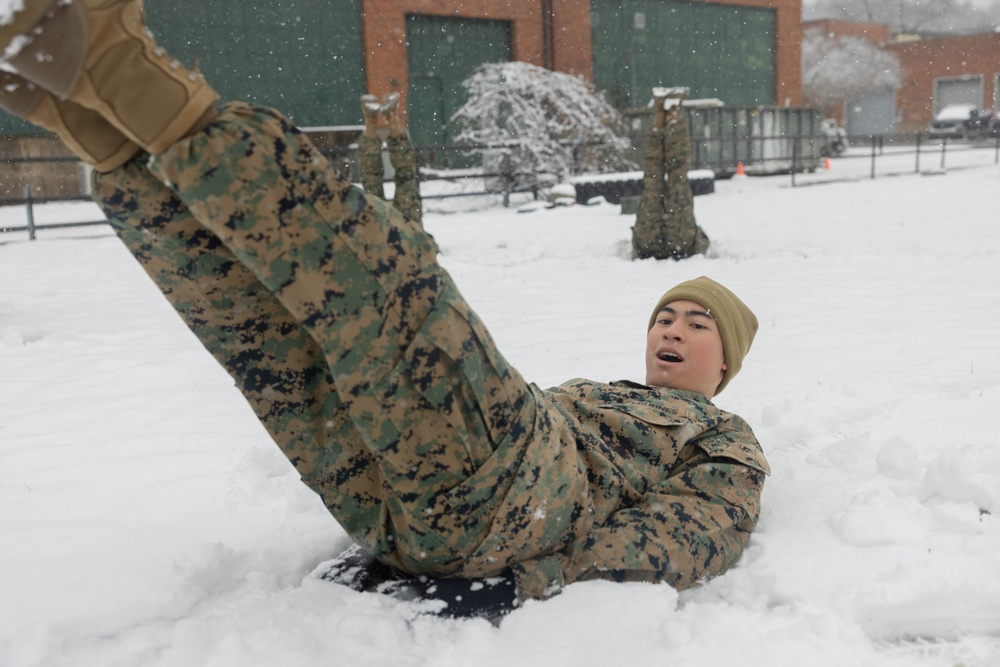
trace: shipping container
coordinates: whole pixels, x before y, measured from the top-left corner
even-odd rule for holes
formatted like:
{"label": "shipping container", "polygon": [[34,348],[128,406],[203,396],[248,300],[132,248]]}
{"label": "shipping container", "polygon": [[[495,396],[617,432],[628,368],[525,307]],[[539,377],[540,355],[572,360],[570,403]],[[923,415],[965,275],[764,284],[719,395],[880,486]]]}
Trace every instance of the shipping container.
{"label": "shipping container", "polygon": [[[813,171],[822,163],[821,149],[825,140],[821,127],[822,115],[818,109],[768,106],[743,107],[719,105],[715,106],[685,106],[684,111],[689,124],[692,146],[691,169],[712,169],[720,179],[735,175],[740,162],[748,174],[756,173],[761,174]],[[651,118],[649,109],[627,112],[631,136],[638,155],[642,155]]]}

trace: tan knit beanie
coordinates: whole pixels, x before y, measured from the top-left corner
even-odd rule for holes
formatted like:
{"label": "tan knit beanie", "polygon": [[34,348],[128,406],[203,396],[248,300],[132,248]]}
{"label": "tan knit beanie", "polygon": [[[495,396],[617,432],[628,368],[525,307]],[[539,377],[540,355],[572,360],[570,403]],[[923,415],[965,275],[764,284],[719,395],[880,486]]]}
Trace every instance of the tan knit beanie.
{"label": "tan knit beanie", "polygon": [[719,394],[739,371],[748,352],[758,328],[758,321],[752,311],[729,289],[707,277],[703,276],[679,284],[665,293],[659,300],[650,318],[648,330],[652,328],[661,309],[672,301],[687,300],[700,304],[713,316],[719,327],[727,369],[715,393]]}

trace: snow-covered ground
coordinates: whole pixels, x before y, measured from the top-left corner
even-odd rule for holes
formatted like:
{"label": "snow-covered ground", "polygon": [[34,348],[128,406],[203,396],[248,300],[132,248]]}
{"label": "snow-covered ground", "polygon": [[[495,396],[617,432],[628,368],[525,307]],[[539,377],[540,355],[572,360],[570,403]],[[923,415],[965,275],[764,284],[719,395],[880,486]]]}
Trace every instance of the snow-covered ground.
{"label": "snow-covered ground", "polygon": [[[714,242],[709,255],[680,262],[629,261],[629,219],[611,205],[517,212],[496,207],[458,213],[464,200],[432,201],[426,223],[442,248],[442,259],[510,359],[528,378],[545,387],[579,375],[597,380],[642,379],[645,322],[659,294],[677,282],[704,273],[732,287],[756,311],[762,326],[740,377],[715,401],[752,424],[772,463],[760,525],[739,565],[724,576],[680,595],[667,586],[595,582],[573,585],[549,602],[528,604],[495,627],[484,621],[450,621],[422,615],[411,605],[319,581],[321,565],[348,544],[345,535],[268,439],[226,374],[214,364],[106,227],[41,232],[34,243],[23,233],[0,234],[0,662],[2,666],[380,665],[491,666],[531,665],[826,666],[994,666],[1000,664],[1000,313],[1000,170],[990,152],[977,152],[980,166],[932,176],[911,175],[792,189],[787,176],[720,181],[715,195],[696,198],[696,216]],[[841,159],[799,182],[868,174],[868,162]],[[38,222],[91,218],[96,208],[82,204],[39,208]],[[0,209],[0,226],[23,224],[24,209]],[[903,172],[913,156],[898,157]]]}

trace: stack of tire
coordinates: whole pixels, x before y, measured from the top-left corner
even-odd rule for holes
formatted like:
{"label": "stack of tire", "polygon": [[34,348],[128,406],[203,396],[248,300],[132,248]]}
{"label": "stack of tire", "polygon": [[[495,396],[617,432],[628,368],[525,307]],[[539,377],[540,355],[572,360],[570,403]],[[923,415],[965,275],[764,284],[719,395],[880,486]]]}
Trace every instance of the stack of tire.
{"label": "stack of tire", "polygon": [[[613,179],[601,178],[598,174],[593,181],[578,180],[574,179],[577,203],[585,204],[594,197],[601,196],[608,202],[612,204],[620,204],[623,198],[640,197],[643,191],[643,182],[641,178],[623,179]],[[709,170],[699,170],[689,172],[688,177],[692,192],[696,196],[714,193],[715,189],[715,175]]]}

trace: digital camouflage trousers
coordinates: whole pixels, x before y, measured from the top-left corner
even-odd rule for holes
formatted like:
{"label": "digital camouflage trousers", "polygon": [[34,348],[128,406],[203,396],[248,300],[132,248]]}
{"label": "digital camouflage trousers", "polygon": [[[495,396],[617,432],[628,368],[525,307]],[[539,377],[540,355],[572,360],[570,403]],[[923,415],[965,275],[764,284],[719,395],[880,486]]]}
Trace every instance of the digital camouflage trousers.
{"label": "digital camouflage trousers", "polygon": [[[388,136],[385,143],[394,172],[393,178],[395,189],[391,203],[398,211],[408,218],[418,223],[422,221],[422,204],[417,177],[416,155],[409,134],[398,136]],[[385,171],[382,155],[382,142],[380,138],[362,136],[358,139],[358,156],[363,188],[367,192],[381,199],[385,199],[384,189]]]}
{"label": "digital camouflage trousers", "polygon": [[275,442],[352,538],[388,564],[418,575],[490,576],[517,562],[555,551],[580,534],[587,479],[564,419],[505,360],[435,257],[434,243],[417,223],[335,175],[319,152],[280,113],[232,103],[206,129],[157,157],[141,156],[111,173],[95,175],[95,198],[126,245],[194,333],[232,377]]}
{"label": "digital camouflage trousers", "polygon": [[668,115],[667,127],[663,130],[652,128],[648,134],[644,165],[643,192],[637,212],[636,224],[633,229],[633,248],[638,258],[679,259],[706,252],[709,245],[709,239],[695,221],[693,196],[687,174],[690,167],[690,143],[686,119],[679,112]]}

